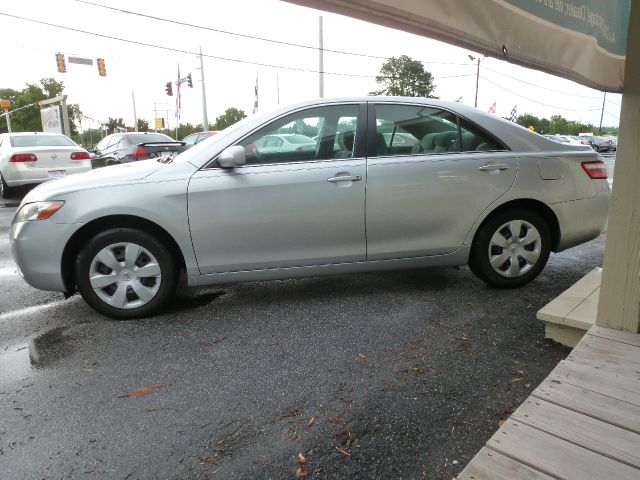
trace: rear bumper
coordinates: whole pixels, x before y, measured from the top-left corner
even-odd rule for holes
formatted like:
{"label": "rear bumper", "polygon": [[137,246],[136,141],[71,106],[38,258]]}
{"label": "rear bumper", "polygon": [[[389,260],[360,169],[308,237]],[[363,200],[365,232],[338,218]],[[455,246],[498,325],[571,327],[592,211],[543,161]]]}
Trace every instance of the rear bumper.
{"label": "rear bumper", "polygon": [[[605,231],[607,222],[610,199],[610,192],[608,187],[600,191],[598,196],[580,200],[564,202],[549,205],[556,215],[558,219],[560,228],[560,238],[558,246],[554,251],[558,252],[586,242],[596,238]],[[601,182],[607,182],[605,179]]]}
{"label": "rear bumper", "polygon": [[10,237],[12,255],[19,269],[20,273],[27,283],[36,288],[44,290],[64,292],[66,291],[61,270],[62,264],[62,256],[64,247],[74,231],[78,228],[78,224],[58,224],[48,220],[40,220],[11,224]]}
{"label": "rear bumper", "polygon": [[4,168],[2,175],[9,187],[14,187],[26,185],[42,183],[53,179],[48,172],[53,171],[64,171],[66,176],[86,172],[92,169],[90,160],[82,161],[78,161],[78,165],[69,166],[30,167],[25,164],[16,163]]}

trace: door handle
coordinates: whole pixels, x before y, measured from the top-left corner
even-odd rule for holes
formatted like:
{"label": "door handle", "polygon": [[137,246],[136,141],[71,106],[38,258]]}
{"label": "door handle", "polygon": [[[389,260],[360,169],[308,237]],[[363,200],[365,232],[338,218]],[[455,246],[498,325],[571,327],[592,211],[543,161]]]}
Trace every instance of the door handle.
{"label": "door handle", "polygon": [[352,176],[346,175],[344,176],[337,176],[328,178],[327,181],[333,183],[348,181],[353,182],[362,180],[362,176],[358,175]]}
{"label": "door handle", "polygon": [[490,163],[479,167],[478,170],[485,171],[493,171],[497,170],[502,171],[509,169],[508,165],[504,164],[498,164]]}

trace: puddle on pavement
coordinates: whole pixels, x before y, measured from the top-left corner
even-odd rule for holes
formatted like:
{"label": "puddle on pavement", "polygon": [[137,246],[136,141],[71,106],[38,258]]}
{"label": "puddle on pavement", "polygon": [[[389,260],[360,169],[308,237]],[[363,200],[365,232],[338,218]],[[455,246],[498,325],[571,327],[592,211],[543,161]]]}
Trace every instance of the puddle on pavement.
{"label": "puddle on pavement", "polygon": [[31,374],[52,364],[68,355],[73,349],[70,336],[64,334],[68,327],[62,326],[48,331],[35,337],[26,344],[22,344],[9,346],[6,350],[0,353],[0,384],[12,381],[18,381],[27,377]]}

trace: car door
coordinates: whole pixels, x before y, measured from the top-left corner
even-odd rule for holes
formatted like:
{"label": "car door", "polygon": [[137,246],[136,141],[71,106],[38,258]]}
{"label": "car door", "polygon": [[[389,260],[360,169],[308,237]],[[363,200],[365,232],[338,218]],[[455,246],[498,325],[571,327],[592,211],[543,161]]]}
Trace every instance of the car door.
{"label": "car door", "polygon": [[[517,157],[489,133],[448,111],[423,105],[381,104],[369,109],[370,144],[368,149],[366,222],[367,228],[367,260],[373,260],[437,255],[453,252],[461,246],[473,224],[483,211],[513,185],[517,170]],[[414,144],[410,153],[387,144],[384,136],[390,133],[410,134],[420,141]]]}
{"label": "car door", "polygon": [[[226,272],[357,262],[365,260],[365,227],[364,223],[366,170],[364,132],[366,127],[363,114],[365,106],[356,102],[304,109],[280,118],[260,128],[237,143],[245,148],[248,164],[232,169],[221,169],[214,161],[196,173],[190,181],[188,192],[189,221],[193,243],[201,273],[206,274]],[[317,137],[315,149],[296,151],[265,146],[265,137],[283,133],[303,133]],[[343,129],[355,129],[359,141],[352,152],[335,151],[335,138]]]}

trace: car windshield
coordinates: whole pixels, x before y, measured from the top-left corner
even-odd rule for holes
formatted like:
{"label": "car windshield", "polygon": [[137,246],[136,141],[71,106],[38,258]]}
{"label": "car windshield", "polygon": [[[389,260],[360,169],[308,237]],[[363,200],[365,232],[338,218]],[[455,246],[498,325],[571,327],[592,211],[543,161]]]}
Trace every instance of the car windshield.
{"label": "car windshield", "polygon": [[309,137],[308,137],[304,135],[296,134],[292,134],[294,135],[288,135],[286,138],[290,143],[297,144],[315,143],[315,141]]}
{"label": "car windshield", "polygon": [[45,135],[36,134],[32,135],[23,135],[10,137],[11,146],[16,147],[31,147],[54,146],[75,146],[74,142],[65,136],[59,135]]}
{"label": "car windshield", "polygon": [[166,135],[157,133],[140,133],[136,134],[130,134],[126,136],[130,144],[136,145],[141,143],[160,142],[174,142],[175,140]]}

